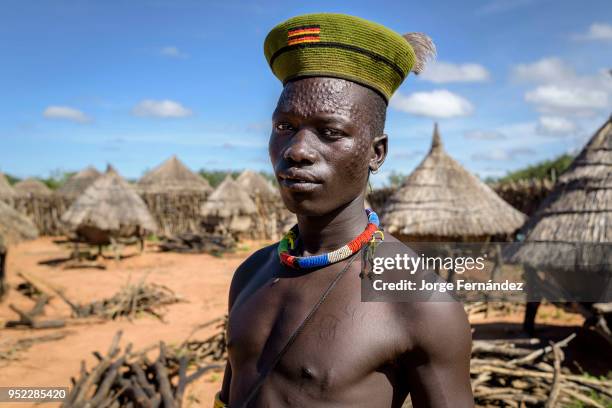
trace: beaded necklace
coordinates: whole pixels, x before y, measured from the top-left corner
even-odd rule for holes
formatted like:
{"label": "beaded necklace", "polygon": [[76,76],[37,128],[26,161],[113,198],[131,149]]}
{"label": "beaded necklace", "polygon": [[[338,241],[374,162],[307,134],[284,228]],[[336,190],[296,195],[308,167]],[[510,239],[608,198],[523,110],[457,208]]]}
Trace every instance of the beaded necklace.
{"label": "beaded necklace", "polygon": [[368,219],[368,224],[363,232],[349,243],[338,249],[328,253],[318,255],[301,257],[290,255],[289,251],[295,248],[295,244],[298,234],[298,226],[296,225],[288,232],[285,235],[279,243],[278,248],[278,252],[280,260],[283,264],[296,269],[306,269],[325,266],[344,260],[360,250],[373,236],[378,231],[379,219],[376,213],[369,209],[365,209]]}

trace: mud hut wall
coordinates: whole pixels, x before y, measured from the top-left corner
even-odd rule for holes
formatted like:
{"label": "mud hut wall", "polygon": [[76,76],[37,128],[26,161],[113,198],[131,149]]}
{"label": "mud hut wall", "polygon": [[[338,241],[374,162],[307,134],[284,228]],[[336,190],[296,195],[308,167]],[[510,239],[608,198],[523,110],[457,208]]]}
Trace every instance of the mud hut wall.
{"label": "mud hut wall", "polygon": [[169,236],[187,232],[194,232],[199,230],[201,221],[200,208],[207,198],[207,193],[174,193],[170,194],[162,193],[142,193],[140,194],[158,225],[160,234]]}
{"label": "mud hut wall", "polygon": [[48,236],[57,236],[64,235],[65,231],[61,218],[62,214],[66,211],[70,204],[68,199],[56,195],[36,196],[32,196],[28,197],[23,196],[15,198],[13,205],[15,209],[30,218],[34,223],[41,235]]}

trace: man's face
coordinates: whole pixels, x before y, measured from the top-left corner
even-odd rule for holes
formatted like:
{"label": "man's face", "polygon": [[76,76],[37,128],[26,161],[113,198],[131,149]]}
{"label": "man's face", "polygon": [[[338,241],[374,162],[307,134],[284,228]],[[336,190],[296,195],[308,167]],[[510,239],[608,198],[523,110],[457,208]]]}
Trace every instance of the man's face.
{"label": "man's face", "polygon": [[[373,146],[374,136],[372,132],[371,101],[372,91],[357,84],[341,79],[315,77],[290,82],[284,87],[273,116],[273,127],[269,142],[269,153],[278,182],[283,200],[290,211],[303,215],[324,215],[350,202],[364,192],[367,182],[368,170],[377,153]],[[386,139],[384,151],[386,155]]]}

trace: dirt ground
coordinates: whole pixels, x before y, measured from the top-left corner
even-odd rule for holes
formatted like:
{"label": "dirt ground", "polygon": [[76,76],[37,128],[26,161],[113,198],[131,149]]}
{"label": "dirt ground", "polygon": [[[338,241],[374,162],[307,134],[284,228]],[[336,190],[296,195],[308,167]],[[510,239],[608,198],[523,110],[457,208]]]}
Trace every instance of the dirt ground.
{"label": "dirt ground", "polygon": [[[0,368],[0,386],[70,386],[70,378],[78,373],[81,360],[85,360],[89,368],[96,361],[91,352],[98,350],[105,353],[114,334],[119,330],[123,330],[122,345],[133,342],[135,350],[156,344],[162,340],[170,344],[176,344],[186,339],[195,327],[226,313],[227,305],[227,294],[232,275],[237,266],[253,251],[264,243],[252,243],[240,244],[238,252],[220,258],[204,254],[157,253],[149,247],[142,256],[135,256],[120,261],[110,260],[104,261],[108,269],[66,269],[38,264],[42,261],[68,257],[69,249],[58,246],[48,237],[10,247],[7,262],[7,282],[13,288],[22,281],[16,274],[21,270],[43,279],[56,287],[63,289],[68,298],[76,302],[87,302],[111,296],[119,290],[130,278],[133,283],[147,274],[147,281],[165,285],[184,298],[186,302],[169,305],[164,316],[165,323],[147,316],[129,321],[125,319],[85,325],[70,325],[63,329],[33,330],[0,329],[0,341],[67,331],[67,336],[61,340],[36,344],[20,355],[20,359]],[[185,406],[208,405],[219,388],[222,376],[220,372],[209,375],[190,385],[186,393]],[[10,303],[28,311],[33,305],[33,301],[11,289],[0,305],[0,328],[3,321],[16,319],[16,314],[8,308]],[[45,308],[44,318],[64,318],[70,316],[70,309],[60,298],[54,298]],[[194,337],[204,339],[213,333],[214,328],[199,330]]]}
{"label": "dirt ground", "polygon": [[[252,252],[267,243],[251,242],[240,244],[238,252],[218,257],[202,254],[157,253],[151,245],[143,255],[130,257],[121,261],[105,260],[106,270],[86,268],[70,269],[42,264],[39,262],[68,257],[69,248],[56,245],[49,237],[10,247],[7,263],[7,282],[13,288],[22,281],[16,272],[24,271],[42,279],[63,290],[70,299],[77,302],[87,302],[111,296],[119,290],[129,279],[133,282],[147,275],[147,281],[166,285],[187,301],[168,306],[164,315],[165,323],[151,317],[144,317],[129,321],[125,319],[92,324],[69,325],[62,329],[36,330],[0,329],[0,343],[15,339],[59,332],[68,333],[62,340],[35,344],[15,361],[0,362],[0,386],[70,386],[70,377],[77,375],[82,359],[90,368],[95,361],[92,351],[105,352],[117,330],[123,330],[123,346],[132,341],[136,350],[156,344],[161,340],[174,345],[186,339],[196,326],[223,315],[227,307],[227,294],[232,275],[237,266]],[[568,353],[573,369],[593,370],[598,374],[605,374],[609,369],[612,355],[606,345],[601,345],[595,335],[579,328],[583,321],[580,315],[546,305],[539,310],[538,321],[541,335],[545,342],[550,339],[557,340],[579,329],[579,335]],[[509,338],[522,336],[520,328],[523,311],[519,309],[472,318],[475,338]],[[210,406],[214,394],[221,386],[222,372],[215,372],[205,376],[187,388],[184,406]],[[4,321],[15,319],[17,315],[9,309],[9,304],[28,310],[33,306],[33,302],[15,290],[11,290],[0,305],[0,328]],[[70,314],[70,308],[56,296],[45,309],[45,318],[67,318]],[[204,339],[213,333],[213,327],[197,331],[194,337]],[[602,347],[607,351],[602,354]]]}

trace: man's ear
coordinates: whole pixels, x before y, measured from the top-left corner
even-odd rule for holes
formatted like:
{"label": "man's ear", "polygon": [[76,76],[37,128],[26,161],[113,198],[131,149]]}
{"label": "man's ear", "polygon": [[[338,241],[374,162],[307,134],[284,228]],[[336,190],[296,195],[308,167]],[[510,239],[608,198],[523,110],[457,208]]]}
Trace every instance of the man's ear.
{"label": "man's ear", "polygon": [[387,155],[388,151],[388,138],[387,134],[381,134],[383,135],[376,136],[372,142],[372,155],[370,160],[369,167],[372,172],[377,172],[382,165]]}

